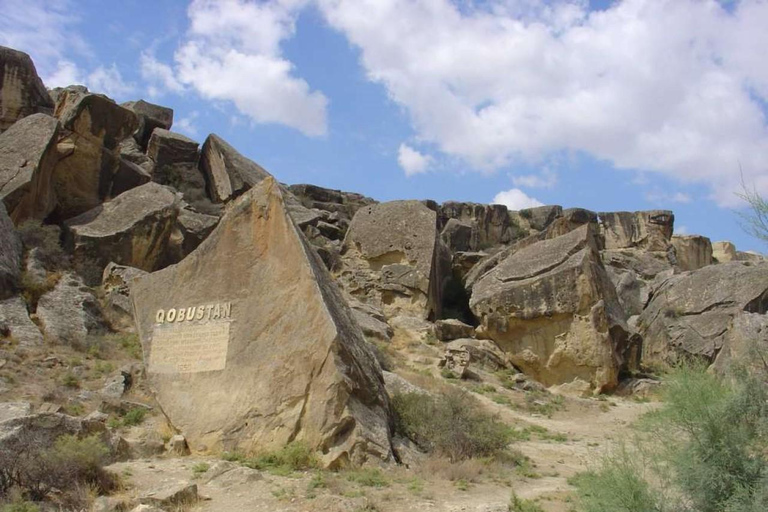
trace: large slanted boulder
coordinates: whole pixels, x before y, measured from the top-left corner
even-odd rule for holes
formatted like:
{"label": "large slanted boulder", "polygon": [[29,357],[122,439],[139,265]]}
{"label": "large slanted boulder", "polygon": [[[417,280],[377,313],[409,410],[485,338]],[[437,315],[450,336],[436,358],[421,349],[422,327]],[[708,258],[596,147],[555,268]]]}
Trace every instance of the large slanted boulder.
{"label": "large slanted boulder", "polygon": [[510,254],[474,284],[469,305],[481,324],[477,330],[478,337],[492,338],[509,355],[512,363],[545,385],[563,384],[578,379],[591,383],[596,390],[607,390],[617,386],[619,370],[628,362],[627,327],[615,291],[602,265],[597,248],[595,224],[587,224],[562,236],[533,243]]}
{"label": "large slanted boulder", "polygon": [[147,271],[156,270],[163,260],[180,209],[180,198],[170,189],[152,182],[130,190],[110,201],[66,222],[65,243],[73,255],[73,263],[80,274],[85,277],[89,285],[100,284],[104,268],[111,262],[138,268]]}
{"label": "large slanted boulder", "polygon": [[135,114],[102,95],[86,93],[73,88],[67,88],[60,92],[57,99],[56,115],[64,128],[64,136],[58,141],[58,150],[61,156],[54,173],[54,184],[58,198],[56,217],[61,220],[72,218],[97,206],[111,195],[114,176],[120,171],[119,146],[120,141],[129,137],[137,127],[137,119]]}
{"label": "large slanted boulder", "polygon": [[42,296],[38,302],[37,313],[44,335],[49,342],[83,348],[89,334],[101,332],[105,329],[97,299],[80,278],[75,274],[68,273],[63,275],[53,289]]}
{"label": "large slanted boulder", "polygon": [[339,275],[341,282],[349,294],[364,302],[368,302],[392,314],[402,311],[425,317],[440,318],[442,277],[450,272],[450,254],[440,240],[436,228],[436,213],[421,202],[412,200],[387,202],[362,208],[355,214],[344,242],[343,267]]}
{"label": "large slanted boulder", "polygon": [[150,136],[155,128],[161,128],[169,131],[173,123],[173,109],[150,103],[143,100],[124,102],[122,106],[132,111],[136,114],[138,121],[138,125],[134,137],[138,144],[143,148],[147,147]]}
{"label": "large slanted boulder", "polygon": [[638,320],[638,327],[643,339],[643,360],[647,362],[674,362],[683,357],[697,357],[711,363],[723,347],[724,341],[736,318],[745,313],[766,313],[768,309],[768,263],[729,262],[717,265],[711,265],[692,272],[680,274],[667,279],[654,293],[649,303]]}
{"label": "large slanted boulder", "polygon": [[655,287],[674,273],[673,260],[668,252],[656,252],[633,249],[621,249],[601,251],[603,263],[610,278],[616,288],[618,298],[627,315],[632,316],[639,315],[645,307]]}
{"label": "large slanted boulder", "polygon": [[17,296],[0,301],[0,338],[7,337],[15,341],[21,346],[26,348],[42,346],[44,341],[43,336],[38,328],[31,320],[24,300],[21,297]]}
{"label": "large slanted boulder", "polygon": [[4,205],[0,201],[0,300],[11,296],[18,287],[21,269],[22,247],[20,238],[17,233],[12,222],[7,213]]}
{"label": "large slanted boulder", "polygon": [[191,204],[208,201],[205,179],[198,167],[199,151],[197,142],[183,135],[160,128],[155,128],[149,139],[147,150],[147,154],[154,163],[153,181],[165,185],[170,185],[182,193],[185,201]]}
{"label": "large slanted boulder", "polygon": [[54,104],[37,72],[33,63],[28,54],[9,48],[0,46],[0,134],[21,118],[37,113],[52,114]]}
{"label": "large slanted boulder", "polygon": [[438,210],[438,221],[442,236],[451,249],[459,251],[475,251],[501,244],[506,244],[522,236],[523,232],[512,219],[505,205],[490,205],[449,201],[441,205]]}
{"label": "large slanted boulder", "polygon": [[682,271],[689,271],[696,270],[705,266],[712,264],[713,260],[712,251],[712,245],[709,238],[699,235],[674,235],[671,240],[673,246],[675,250],[675,255],[677,263],[677,267]]}
{"label": "large slanted boulder", "polygon": [[56,195],[51,183],[54,169],[58,159],[56,144],[59,132],[59,125],[56,119],[45,114],[34,114],[19,121],[6,131],[0,135],[0,198],[4,203],[10,217],[17,225],[27,219],[43,219],[56,207]]}
{"label": "large slanted boulder", "polygon": [[213,202],[225,202],[237,197],[270,175],[261,166],[243,156],[223,139],[214,134],[210,134],[204,142],[200,159],[200,168],[205,176],[209,196]]}
{"label": "large slanted boulder", "polygon": [[183,433],[193,451],[241,450],[245,452],[277,448],[291,441],[301,441],[321,452],[324,465],[333,467],[368,458],[387,460],[391,457],[389,406],[381,371],[332,278],[287,213],[279,184],[270,176],[232,203],[216,229],[195,251],[178,264],[134,281],[132,299],[150,381],[160,406],[176,429]]}
{"label": "large slanted boulder", "polygon": [[667,210],[654,210],[650,211],[626,212],[603,212],[599,213],[600,222],[605,243],[605,249],[610,250],[616,249],[637,248],[649,251],[664,251],[669,248],[674,226],[674,214]]}

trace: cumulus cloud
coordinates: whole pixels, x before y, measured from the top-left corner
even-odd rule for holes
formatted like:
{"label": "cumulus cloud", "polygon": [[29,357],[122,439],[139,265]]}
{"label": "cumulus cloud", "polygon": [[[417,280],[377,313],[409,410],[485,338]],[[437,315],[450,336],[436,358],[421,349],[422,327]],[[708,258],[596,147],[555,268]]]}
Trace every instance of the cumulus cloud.
{"label": "cumulus cloud", "polygon": [[149,94],[154,97],[162,95],[163,92],[168,91],[175,93],[183,93],[185,89],[184,85],[178,81],[171,66],[161,62],[152,55],[143,52],[140,57],[140,69],[142,78],[149,84]]}
{"label": "cumulus cloud", "polygon": [[432,157],[424,154],[406,144],[400,144],[398,152],[398,162],[400,166],[404,171],[406,176],[410,176],[426,172],[432,162]]}
{"label": "cumulus cloud", "polygon": [[124,99],[130,94],[135,91],[135,85],[126,82],[115,64],[109,67],[99,66],[85,78],[84,83],[90,90],[105,94],[113,98]]}
{"label": "cumulus cloud", "polygon": [[499,192],[492,200],[492,204],[499,204],[507,206],[511,210],[518,210],[536,207],[545,205],[543,203],[536,199],[527,195],[525,192],[517,188],[513,188],[506,191]]}
{"label": "cumulus cloud", "polygon": [[308,0],[272,0],[261,2],[242,0],[193,0],[188,10],[190,27],[182,43],[175,52],[173,68],[148,56],[142,57],[142,72],[154,79],[153,93],[158,94],[164,89],[180,93],[185,86],[191,88],[206,99],[232,102],[239,112],[257,123],[279,123],[296,129],[309,136],[321,136],[327,133],[327,99],[320,91],[313,91],[305,80],[296,76],[293,64],[283,57],[280,44],[295,33],[295,19]]}
{"label": "cumulus cloud", "polygon": [[447,0],[317,0],[329,22],[361,50],[361,62],[371,80],[384,84],[392,98],[406,109],[420,138],[436,145],[444,154],[461,158],[477,169],[492,170],[523,160],[534,161],[558,150],[580,151],[610,162],[616,167],[662,173],[685,182],[705,182],[721,205],[733,203],[739,184],[738,162],[742,163],[746,178],[762,192],[768,192],[768,129],[760,101],[768,100],[768,69],[758,48],[768,47],[768,1],[744,0],[727,7],[713,0],[623,0],[598,11],[588,11],[588,2],[559,0],[547,3],[524,0],[494,0],[458,3]]}
{"label": "cumulus cloud", "polygon": [[548,169],[544,169],[540,174],[534,174],[514,176],[512,178],[513,184],[518,187],[539,188],[544,188],[549,189],[554,187],[557,183],[558,179],[557,174]]}
{"label": "cumulus cloud", "polygon": [[690,203],[692,199],[689,194],[682,192],[667,193],[658,189],[654,189],[646,193],[646,200],[659,205],[664,205],[672,203],[685,204]]}
{"label": "cumulus cloud", "polygon": [[199,115],[199,111],[193,111],[189,113],[189,115],[180,117],[174,121],[174,130],[178,131],[190,137],[196,137],[199,135],[199,131],[195,123]]}

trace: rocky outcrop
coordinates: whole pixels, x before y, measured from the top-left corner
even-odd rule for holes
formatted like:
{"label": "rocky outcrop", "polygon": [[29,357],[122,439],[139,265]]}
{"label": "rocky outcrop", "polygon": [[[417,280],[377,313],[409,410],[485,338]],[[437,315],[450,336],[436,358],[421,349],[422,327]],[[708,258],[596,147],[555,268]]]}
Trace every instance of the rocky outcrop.
{"label": "rocky outcrop", "polygon": [[619,301],[628,316],[639,315],[645,307],[655,287],[674,273],[674,268],[671,262],[669,252],[650,252],[633,249],[622,249],[601,251],[602,260],[609,276],[616,289]]}
{"label": "rocky outcrop", "polygon": [[17,289],[19,282],[21,269],[22,249],[21,241],[10,218],[7,213],[4,205],[0,202],[0,300],[10,297]]}
{"label": "rocky outcrop", "polygon": [[72,254],[75,267],[90,285],[100,284],[104,267],[111,262],[151,271],[156,270],[163,260],[180,209],[180,200],[171,189],[154,183],[149,183],[128,191],[96,208],[66,222],[65,242],[68,249]]}
{"label": "rocky outcrop", "polygon": [[355,215],[345,238],[342,259],[344,265],[338,277],[348,293],[359,300],[370,303],[391,315],[403,311],[426,317],[439,318],[441,310],[442,279],[450,270],[450,255],[437,236],[435,212],[419,201],[394,201],[361,208]]}
{"label": "rocky outcrop", "polygon": [[717,355],[713,365],[715,369],[723,374],[727,374],[735,369],[734,365],[751,370],[756,370],[756,375],[766,371],[766,361],[757,354],[764,354],[768,348],[768,314],[743,312],[734,317],[728,330],[723,337],[722,349]]}
{"label": "rocky outcrop", "polygon": [[26,304],[22,298],[17,296],[0,301],[0,338],[4,337],[15,341],[22,347],[26,348],[43,346],[43,336],[39,329],[30,319]]}
{"label": "rocky outcrop", "polygon": [[199,153],[198,148],[199,144],[186,136],[160,128],[155,128],[150,137],[147,150],[147,155],[154,162],[153,181],[165,185],[171,186],[182,193],[185,201],[191,204],[208,201],[205,179],[198,166]]}
{"label": "rocky outcrop", "polygon": [[368,458],[387,460],[391,458],[389,405],[380,369],[327,270],[287,214],[282,192],[274,178],[265,179],[233,203],[213,233],[181,263],[137,280],[131,292],[149,378],[164,413],[187,440],[193,451],[241,450],[246,452],[277,448],[291,441],[301,441],[320,451],[324,465],[333,467]]}
{"label": "rocky outcrop", "polygon": [[654,293],[649,303],[638,320],[639,331],[643,338],[643,361],[648,362],[673,362],[682,357],[697,357],[712,362],[723,347],[725,337],[730,330],[735,318],[745,313],[766,313],[768,309],[768,263],[755,263],[731,262],[718,265],[711,265],[695,271],[674,276],[666,280]]}
{"label": "rocky outcrop", "polygon": [[453,251],[475,251],[502,244],[507,244],[514,240],[522,237],[524,233],[510,215],[506,206],[500,205],[490,205],[449,201],[441,205],[438,210],[438,225],[445,242]]}
{"label": "rocky outcrop", "polygon": [[605,212],[599,213],[602,234],[605,241],[605,249],[610,250],[616,249],[637,248],[649,251],[665,251],[669,248],[674,226],[674,216],[672,212],[667,210],[653,210],[651,211],[627,212]]}
{"label": "rocky outcrop", "polygon": [[547,205],[543,206],[520,210],[516,215],[521,221],[520,223],[525,225],[529,230],[538,231],[543,231],[558,218],[562,216],[563,210],[561,206],[557,205]]}
{"label": "rocky outcrop", "polygon": [[103,331],[104,327],[98,302],[90,290],[76,274],[64,274],[53,290],[43,295],[38,302],[37,315],[46,340],[52,343],[75,346],[82,349],[89,334]]}
{"label": "rocky outcrop", "polygon": [[43,114],[34,114],[17,122],[9,129],[0,135],[0,198],[4,203],[10,217],[17,225],[27,219],[44,219],[56,207],[56,195],[51,183],[54,169],[58,159],[56,144],[59,132],[59,124],[53,117]]}
{"label": "rocky outcrop", "polygon": [[224,140],[214,134],[210,134],[204,142],[200,159],[200,168],[205,176],[209,196],[213,202],[225,202],[237,197],[270,175],[263,168],[254,162],[244,157]]}
{"label": "rocky outcrop", "polygon": [[111,262],[104,270],[102,284],[104,316],[112,329],[120,331],[134,331],[133,309],[130,297],[130,285],[133,279],[146,275],[147,271]]}
{"label": "rocky outcrop", "polygon": [[626,323],[614,289],[602,265],[597,249],[595,224],[588,224],[562,236],[533,243],[510,254],[477,281],[472,288],[470,307],[479,321],[478,336],[492,339],[508,354],[513,364],[546,385],[562,384],[578,378],[591,383],[596,390],[607,390],[616,386],[621,367],[627,363],[628,353]]}
{"label": "rocky outcrop", "polygon": [[51,114],[54,106],[53,102],[41,80],[31,59],[28,54],[9,48],[0,46],[0,133],[6,130],[18,120],[30,115],[37,113]]}
{"label": "rocky outcrop", "polygon": [[126,191],[147,183],[151,181],[152,177],[151,173],[142,167],[121,157],[118,162],[118,166],[112,181],[109,197],[113,198],[121,194]]}
{"label": "rocky outcrop", "polygon": [[750,261],[757,262],[762,261],[765,259],[762,255],[752,252],[738,251],[732,242],[725,241],[721,241],[712,243],[712,252],[713,260],[721,263],[733,261]]}
{"label": "rocky outcrop", "polygon": [[677,263],[677,268],[682,271],[690,271],[699,269],[713,263],[713,249],[709,238],[698,235],[674,235],[671,240],[673,246],[675,250],[675,255]]}
{"label": "rocky outcrop", "polygon": [[136,114],[138,122],[137,129],[133,135],[138,144],[143,148],[147,148],[150,136],[155,128],[170,130],[173,123],[173,109],[150,103],[143,100],[125,102],[121,106],[130,110]]}
{"label": "rocky outcrop", "polygon": [[463,338],[470,338],[474,335],[475,331],[473,327],[455,319],[446,319],[444,320],[436,320],[434,328],[434,334],[437,339],[441,341],[450,341]]}

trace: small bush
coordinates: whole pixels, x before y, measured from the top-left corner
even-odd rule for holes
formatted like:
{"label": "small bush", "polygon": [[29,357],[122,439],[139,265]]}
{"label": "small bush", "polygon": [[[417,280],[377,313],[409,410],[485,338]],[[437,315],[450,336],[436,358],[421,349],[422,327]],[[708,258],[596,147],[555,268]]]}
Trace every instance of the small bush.
{"label": "small bush", "polygon": [[193,465],[191,469],[193,473],[194,477],[198,477],[205,473],[210,469],[210,465],[206,463],[202,462]]}
{"label": "small bush", "polygon": [[61,381],[64,386],[71,389],[76,389],[80,387],[80,382],[77,376],[73,374],[68,372],[62,377]]}
{"label": "small bush", "polygon": [[250,458],[238,453],[225,452],[222,456],[225,460],[241,463],[245,466],[253,469],[266,470],[276,474],[283,475],[290,474],[291,472],[308,470],[318,468],[319,462],[314,452],[303,442],[292,442],[281,449],[277,451],[264,453]]}
{"label": "small bush", "polygon": [[47,274],[45,280],[37,280],[25,271],[21,276],[21,295],[32,310],[35,310],[40,299],[43,295],[54,289],[61,277],[61,274],[57,272]]}
{"label": "small bush", "polygon": [[395,394],[392,399],[395,415],[395,424],[396,432],[410,439],[425,450],[447,457],[454,462],[474,457],[500,456],[505,453],[512,438],[509,428],[496,418],[482,410],[474,398],[463,390],[450,390],[446,394],[436,397],[418,393]]}
{"label": "small bush", "polygon": [[[525,499],[518,497],[516,493],[513,492],[511,496],[510,501],[508,508],[509,512],[544,512],[542,508],[536,503],[530,500]],[[616,509],[617,512],[622,509]]]}
{"label": "small bush", "polygon": [[32,502],[23,501],[4,505],[0,508],[0,512],[40,512],[40,509],[38,505]]}
{"label": "small bush", "polygon": [[389,486],[389,482],[379,468],[361,468],[360,469],[350,470],[347,473],[347,480],[366,487],[371,487],[380,488]]}
{"label": "small bush", "polygon": [[123,417],[122,422],[124,426],[133,426],[141,424],[144,420],[147,413],[146,409],[140,407],[136,407],[128,411]]}

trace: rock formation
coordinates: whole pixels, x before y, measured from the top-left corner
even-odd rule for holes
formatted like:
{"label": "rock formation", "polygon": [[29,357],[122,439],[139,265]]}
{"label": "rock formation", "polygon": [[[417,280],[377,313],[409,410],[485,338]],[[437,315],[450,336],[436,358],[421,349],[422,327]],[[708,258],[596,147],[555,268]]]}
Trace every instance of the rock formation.
{"label": "rock formation", "polygon": [[387,460],[391,457],[389,408],[380,368],[367,348],[361,332],[323,265],[287,214],[284,199],[276,181],[268,177],[232,204],[222,221],[205,242],[179,264],[137,280],[132,296],[150,379],[165,414],[186,437],[192,450],[248,450],[277,448],[292,440],[302,441],[321,452],[325,466],[334,466],[369,458]]}
{"label": "rock formation", "polygon": [[14,226],[5,209],[4,205],[0,202],[0,300],[7,298],[14,294],[18,287],[21,269],[22,251],[22,245],[19,237],[15,230]]}
{"label": "rock formation", "polygon": [[678,268],[683,271],[687,271],[696,270],[709,265],[713,264],[713,252],[712,245],[709,238],[698,235],[674,235],[671,240],[673,246],[675,250],[675,256]]}
{"label": "rock formation", "polygon": [[599,214],[602,231],[605,242],[605,249],[609,250],[614,249],[637,248],[649,251],[667,251],[673,231],[674,221],[674,216],[671,211],[663,210],[654,210],[652,211],[628,212],[603,212]]}
{"label": "rock formation", "polygon": [[52,100],[41,80],[31,59],[28,54],[9,48],[0,46],[0,134],[7,129],[18,120],[36,113],[52,114],[54,105]]}
{"label": "rock formation", "polygon": [[240,195],[270,175],[261,166],[244,157],[225,141],[214,134],[210,134],[203,145],[200,163],[200,168],[205,176],[209,197],[215,202],[226,202]]}

